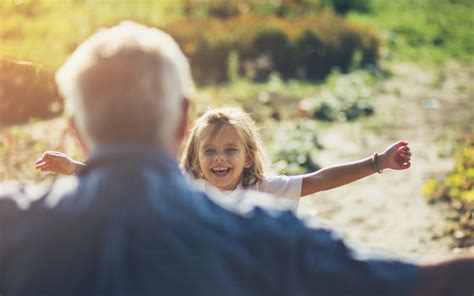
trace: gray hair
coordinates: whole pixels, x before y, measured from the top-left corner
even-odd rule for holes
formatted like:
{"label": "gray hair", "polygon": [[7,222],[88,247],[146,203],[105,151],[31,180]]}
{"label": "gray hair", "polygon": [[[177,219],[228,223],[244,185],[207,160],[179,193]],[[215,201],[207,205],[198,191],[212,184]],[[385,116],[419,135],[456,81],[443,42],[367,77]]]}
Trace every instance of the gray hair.
{"label": "gray hair", "polygon": [[66,110],[73,115],[77,127],[87,144],[93,148],[98,145],[120,142],[136,142],[167,148],[177,127],[181,112],[182,99],[191,96],[194,89],[188,62],[176,42],[165,32],[129,21],[125,21],[111,28],[100,30],[81,44],[56,74],[56,79],[60,92],[66,100]]}

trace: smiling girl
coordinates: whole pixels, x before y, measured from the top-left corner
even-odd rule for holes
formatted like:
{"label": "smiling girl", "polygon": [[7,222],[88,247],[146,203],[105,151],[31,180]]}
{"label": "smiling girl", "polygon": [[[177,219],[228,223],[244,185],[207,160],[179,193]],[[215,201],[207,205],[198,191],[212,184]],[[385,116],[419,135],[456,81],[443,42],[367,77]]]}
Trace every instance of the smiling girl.
{"label": "smiling girl", "polygon": [[357,161],[329,167],[306,174],[291,176],[271,176],[266,165],[266,160],[261,139],[254,121],[249,115],[239,108],[210,109],[196,121],[184,149],[181,161],[182,168],[195,180],[198,187],[207,192],[213,191],[213,186],[223,193],[231,194],[239,190],[254,190],[271,194],[278,197],[293,200],[297,204],[300,197],[341,186],[370,175],[376,172],[380,173],[385,169],[403,170],[410,167],[410,158],[411,154],[407,142],[401,141],[392,144],[382,154],[375,153],[371,156]]}

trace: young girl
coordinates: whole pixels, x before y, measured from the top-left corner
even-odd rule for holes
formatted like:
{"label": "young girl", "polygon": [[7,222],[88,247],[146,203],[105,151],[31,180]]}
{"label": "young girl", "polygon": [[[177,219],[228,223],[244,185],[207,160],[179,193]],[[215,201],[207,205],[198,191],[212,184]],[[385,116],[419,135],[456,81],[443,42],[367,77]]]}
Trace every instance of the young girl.
{"label": "young girl", "polygon": [[[250,116],[239,108],[222,108],[209,110],[196,121],[184,149],[181,160],[181,167],[191,178],[199,189],[208,193],[215,193],[216,189],[224,195],[229,195],[239,190],[254,190],[271,194],[278,197],[288,199],[298,203],[299,198],[313,193],[338,187],[370,175],[376,172],[381,173],[385,169],[403,170],[410,167],[410,158],[411,154],[407,142],[401,141],[391,144],[382,154],[375,153],[371,156],[357,161],[328,167],[311,173],[292,176],[272,176],[266,165],[266,159],[260,136],[255,123]],[[85,164],[70,159],[66,154],[48,151],[37,162],[36,167],[42,170],[70,174]],[[58,168],[68,168],[59,170]]]}
{"label": "young girl", "polygon": [[371,156],[358,161],[329,167],[311,173],[292,176],[270,176],[265,163],[265,155],[259,133],[254,122],[248,114],[237,108],[210,109],[196,121],[184,149],[181,161],[181,165],[185,172],[198,181],[197,184],[205,191],[211,191],[210,183],[224,193],[230,193],[236,190],[254,190],[268,193],[278,197],[290,199],[298,203],[299,198],[313,193],[338,187],[370,175],[376,172],[381,173],[385,169],[403,170],[410,167],[410,158],[411,154],[407,142],[401,141],[392,144],[381,154],[375,153]]}

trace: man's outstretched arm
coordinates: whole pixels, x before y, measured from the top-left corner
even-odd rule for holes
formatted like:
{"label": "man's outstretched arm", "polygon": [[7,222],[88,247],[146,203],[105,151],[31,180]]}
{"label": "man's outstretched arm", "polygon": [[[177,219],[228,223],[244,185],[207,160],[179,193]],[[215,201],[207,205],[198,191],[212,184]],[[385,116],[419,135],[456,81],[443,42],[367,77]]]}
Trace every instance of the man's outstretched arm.
{"label": "man's outstretched arm", "polygon": [[442,296],[446,295],[459,296],[474,296],[474,256],[467,256],[454,259],[446,260],[440,262],[422,265],[420,271],[420,277],[415,287],[414,296],[430,295],[435,296]]}

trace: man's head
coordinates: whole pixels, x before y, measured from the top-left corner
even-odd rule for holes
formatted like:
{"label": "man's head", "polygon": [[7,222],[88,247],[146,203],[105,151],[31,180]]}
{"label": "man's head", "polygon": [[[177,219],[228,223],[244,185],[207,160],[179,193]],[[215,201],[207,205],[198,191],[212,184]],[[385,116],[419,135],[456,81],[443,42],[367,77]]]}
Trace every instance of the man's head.
{"label": "man's head", "polygon": [[66,100],[67,108],[73,116],[77,128],[88,146],[93,147],[117,143],[133,143],[146,144],[165,149],[171,152],[175,151],[184,133],[185,121],[185,113],[187,106],[186,98],[190,96],[194,89],[188,62],[176,42],[167,34],[157,29],[130,22],[122,22],[117,26],[97,32],[81,44],[63,66],[57,71],[56,78],[60,91]]}

